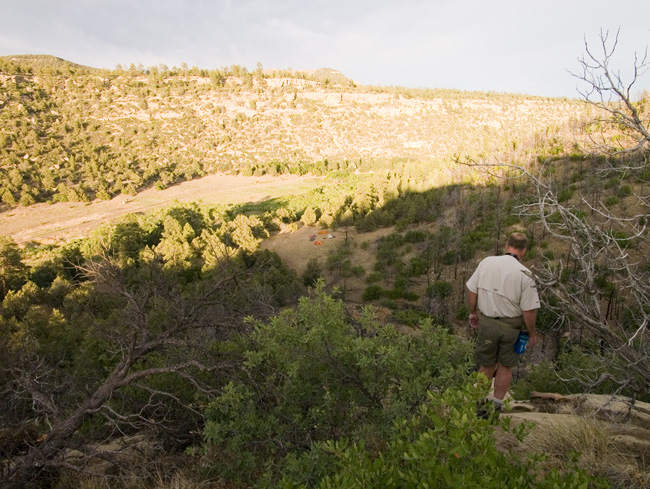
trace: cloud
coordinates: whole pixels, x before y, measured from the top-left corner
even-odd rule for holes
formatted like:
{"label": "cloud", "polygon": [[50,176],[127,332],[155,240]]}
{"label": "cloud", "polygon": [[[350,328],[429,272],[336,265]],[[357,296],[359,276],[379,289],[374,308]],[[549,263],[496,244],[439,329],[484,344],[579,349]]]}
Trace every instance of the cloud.
{"label": "cloud", "polygon": [[258,61],[266,67],[303,69],[325,67],[338,69],[348,76],[367,84],[396,85],[506,91],[535,94],[576,96],[575,81],[566,71],[577,67],[577,57],[584,51],[583,35],[596,36],[601,27],[615,30],[621,27],[620,53],[630,53],[650,43],[650,31],[646,20],[650,15],[650,2],[620,0],[615,6],[608,0],[554,0],[533,4],[516,0],[493,2],[478,0],[197,0],[190,2],[179,0],[22,0],[4,2],[0,54],[50,54],[91,66],[111,68],[118,64],[142,63],[146,66],[164,63],[169,66],[186,64],[207,68],[238,64],[253,68]]}

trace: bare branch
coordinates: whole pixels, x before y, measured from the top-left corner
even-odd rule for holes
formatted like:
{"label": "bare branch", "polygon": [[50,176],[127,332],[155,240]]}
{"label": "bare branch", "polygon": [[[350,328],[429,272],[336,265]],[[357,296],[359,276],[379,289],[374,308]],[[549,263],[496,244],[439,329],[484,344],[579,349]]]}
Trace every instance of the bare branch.
{"label": "bare branch", "polygon": [[[533,172],[533,166],[472,161],[468,159],[458,162],[498,176],[503,168],[513,169],[528,181],[535,196],[532,202],[522,204],[516,209],[521,216],[542,227],[543,232],[559,242],[564,241],[570,246],[566,264],[561,260],[541,259],[541,266],[532,267],[540,290],[546,298],[555,297],[558,306],[545,299],[544,307],[551,307],[560,318],[559,322],[565,326],[573,324],[586,329],[592,337],[600,339],[603,349],[614,355],[625,365],[627,377],[617,376],[606,377],[611,381],[624,379],[619,386],[643,390],[650,387],[650,350],[646,331],[650,320],[650,283],[645,252],[649,247],[648,226],[650,219],[650,207],[645,197],[637,197],[636,213],[627,216],[613,211],[598,201],[597,205],[592,204],[585,194],[580,193],[572,200],[560,201],[558,186],[552,179],[544,175],[543,169]],[[626,305],[627,309],[639,323],[632,329],[612,317],[609,305],[614,294]],[[631,161],[629,166],[624,164],[609,168],[618,176],[634,173],[641,164]],[[599,284],[603,273],[607,273],[614,285],[611,293],[604,295]],[[598,385],[590,381],[586,388],[594,388]]]}
{"label": "bare branch", "polygon": [[[125,271],[109,258],[84,265],[84,271],[99,292],[121,298],[123,305],[120,320],[113,329],[97,326],[95,332],[110,345],[114,363],[110,372],[87,392],[87,396],[74,406],[64,405],[65,396],[40,387],[39,378],[33,375],[40,363],[37,357],[21,371],[13,371],[15,380],[47,417],[51,427],[38,444],[32,445],[26,455],[14,461],[5,482],[20,484],[36,474],[35,470],[51,466],[70,465],[81,469],[88,460],[99,457],[110,460],[113,455],[100,449],[76,446],[81,456],[78,464],[66,459],[66,449],[74,435],[86,420],[100,414],[116,432],[125,434],[145,426],[178,436],[178,418],[172,418],[172,405],[184,411],[187,419],[201,420],[203,414],[192,405],[193,400],[186,400],[172,390],[161,389],[150,384],[150,379],[167,375],[179,376],[197,392],[209,396],[216,391],[196,373],[206,373],[231,368],[225,357],[209,350],[216,337],[214,331],[226,325],[233,327],[232,304],[228,303],[228,289],[237,289],[237,278],[251,272],[236,272],[223,267],[224,275],[217,274],[193,287],[190,293],[180,290],[176,278],[154,263],[141,267],[137,281],[125,276]],[[141,402],[135,403],[129,400],[135,394],[141,397]],[[113,405],[110,400],[124,401]]]}
{"label": "bare branch", "polygon": [[[647,107],[643,104],[637,103],[632,100],[632,91],[641,77],[645,75],[650,67],[650,61],[648,57],[648,46],[644,51],[642,56],[634,53],[633,73],[630,81],[626,83],[623,79],[619,70],[612,68],[612,59],[618,46],[620,29],[611,41],[609,32],[600,30],[600,53],[594,53],[585,37],[585,54],[579,57],[578,61],[581,67],[581,72],[571,74],[586,84],[586,88],[578,90],[579,94],[588,102],[609,115],[608,118],[597,119],[598,121],[615,130],[615,134],[620,134],[632,141],[630,146],[621,146],[619,142],[616,149],[611,147],[613,141],[602,132],[602,142],[598,143],[598,150],[611,154],[634,153],[650,147],[650,137]],[[602,144],[609,140],[609,145]]]}

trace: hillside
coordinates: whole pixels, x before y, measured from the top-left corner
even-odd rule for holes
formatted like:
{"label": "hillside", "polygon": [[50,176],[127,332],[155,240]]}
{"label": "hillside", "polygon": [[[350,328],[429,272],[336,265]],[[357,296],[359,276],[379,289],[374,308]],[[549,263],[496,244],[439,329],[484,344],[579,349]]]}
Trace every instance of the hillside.
{"label": "hillside", "polygon": [[49,57],[0,58],[0,197],[6,205],[29,205],[35,202],[109,199],[121,193],[132,195],[148,187],[164,188],[177,182],[219,172],[249,175],[323,173],[335,170],[363,170],[395,169],[408,160],[444,170],[454,155],[517,150],[532,151],[548,136],[556,140],[556,150],[569,149],[575,142],[575,133],[592,110],[580,101],[529,97],[503,94],[357,86],[333,70],[318,70],[313,73],[248,71],[236,66],[219,70],[135,68],[98,71]]}
{"label": "hillside", "polygon": [[22,67],[19,69],[28,73],[39,72],[61,73],[62,71],[70,73],[74,71],[82,71],[87,73],[100,71],[95,68],[82,65],[50,55],[8,55],[6,56],[0,56],[0,61],[14,65],[14,67]]}
{"label": "hillside", "polygon": [[[0,58],[0,364],[0,484],[4,487],[113,487],[127,489],[259,487],[421,487],[423,481],[452,488],[509,486],[539,488],[647,487],[648,482],[650,271],[650,175],[647,100],[598,108],[578,102],[500,94],[359,86],[332,68],[303,73],[264,70],[137,67],[97,70],[44,55]],[[482,257],[501,253],[511,231],[523,231],[529,239],[523,263],[533,271],[542,302],[536,325],[539,341],[520,358],[510,390],[512,411],[488,420],[476,417],[476,406],[490,395],[490,382],[477,376],[464,284]],[[601,117],[632,110],[632,127]]]}

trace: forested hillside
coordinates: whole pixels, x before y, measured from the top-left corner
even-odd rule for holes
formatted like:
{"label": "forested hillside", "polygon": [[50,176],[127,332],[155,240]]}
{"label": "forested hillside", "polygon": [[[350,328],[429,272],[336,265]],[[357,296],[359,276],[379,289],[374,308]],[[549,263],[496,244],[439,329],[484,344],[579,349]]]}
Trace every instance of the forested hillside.
{"label": "forested hillside", "polygon": [[180,69],[163,67],[119,69],[111,71],[94,70],[47,57],[5,57],[0,60],[0,178],[2,202],[10,206],[45,201],[80,201],[109,198],[120,193],[131,194],[148,187],[164,188],[179,181],[217,172],[250,174],[307,173],[325,174],[334,170],[371,171],[394,168],[396,163],[409,161],[422,162],[446,176],[453,155],[513,150],[528,151],[544,146],[550,137],[552,150],[558,153],[574,142],[575,134],[592,111],[590,107],[577,100],[547,99],[504,94],[358,86],[333,70],[321,70],[312,74],[257,70],[251,73],[238,66],[214,70]]}
{"label": "forested hillside", "polygon": [[[588,392],[614,396],[628,408],[624,422],[644,418],[649,395],[650,245],[648,97],[589,103],[508,95],[358,86],[333,70],[305,73],[163,67],[96,70],[48,57],[14,57],[1,59],[0,126],[1,197],[6,211],[38,202],[101,199],[219,172],[249,174],[312,173],[324,176],[313,188],[237,205],[174,202],[153,212],[126,214],[69,243],[18,243],[10,236],[0,236],[0,482],[3,487],[228,488],[363,488],[476,487],[586,488],[649,487],[647,443],[635,441],[633,451],[622,451],[630,442],[605,434],[597,411],[578,437],[579,455],[566,448],[517,451],[503,440],[524,440],[533,428],[509,418],[477,419],[476,406],[491,387],[476,375],[464,283],[482,256],[501,253],[506,236],[516,229],[530,238],[524,264],[532,269],[544,302],[538,318],[540,345],[523,357],[511,395],[526,400],[534,390],[568,394]],[[273,248],[273,239],[295,237],[303,247],[328,249],[293,269],[298,248]],[[616,87],[595,85],[603,93]]]}

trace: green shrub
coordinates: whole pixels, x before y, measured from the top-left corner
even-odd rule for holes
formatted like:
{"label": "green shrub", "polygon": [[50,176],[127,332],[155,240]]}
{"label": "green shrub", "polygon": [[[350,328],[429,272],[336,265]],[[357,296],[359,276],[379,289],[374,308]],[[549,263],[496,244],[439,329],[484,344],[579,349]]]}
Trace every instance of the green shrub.
{"label": "green shrub", "polygon": [[395,289],[388,289],[383,291],[383,296],[389,299],[396,300],[403,298],[403,290],[394,288]]}
{"label": "green shrub", "polygon": [[450,282],[444,281],[437,281],[430,285],[427,289],[427,295],[434,298],[438,300],[443,300],[447,298],[452,294],[453,290],[453,286]]}
{"label": "green shrub", "polygon": [[369,301],[376,300],[383,297],[383,288],[378,285],[371,285],[364,290],[363,299],[365,301]]}
{"label": "green shrub", "polygon": [[409,243],[419,243],[425,241],[430,234],[424,231],[412,231],[407,231],[404,236],[404,240]]}
{"label": "green shrub", "polygon": [[310,287],[314,286],[318,280],[323,276],[321,267],[317,258],[311,258],[307,264],[302,276],[303,285]]}
{"label": "green shrub", "polygon": [[355,265],[357,266],[352,266],[351,271],[352,275],[359,278],[361,277],[365,274],[365,270],[363,266],[361,265]]}
{"label": "green shrub", "polygon": [[373,272],[369,274],[368,274],[365,279],[366,283],[372,284],[378,282],[382,280],[383,276],[381,273],[377,272]]}
{"label": "green shrub", "polygon": [[50,286],[57,276],[57,269],[54,263],[49,262],[39,264],[32,268],[30,274],[30,281],[34,282],[38,287],[42,288],[46,288],[50,287]]}
{"label": "green shrub", "polygon": [[617,241],[618,245],[623,248],[627,248],[634,245],[634,241],[632,241],[626,232],[617,230],[613,230],[609,232],[610,236]]}
{"label": "green shrub", "polygon": [[[470,386],[437,393],[429,391],[426,400],[412,417],[397,420],[386,442],[378,446],[347,437],[337,441],[333,440],[317,444],[315,452],[304,455],[300,472],[293,471],[282,479],[277,487],[284,489],[313,487],[321,489],[419,489],[424,487],[458,489],[500,489],[505,487],[543,489],[605,488],[607,484],[578,467],[575,460],[570,460],[562,470],[544,466],[542,456],[525,457],[511,453],[504,453],[497,448],[494,428],[489,425],[489,421],[477,419],[475,412],[476,403],[483,394],[483,390]],[[511,426],[508,418],[502,417],[498,423],[501,429],[512,433],[521,441],[528,431],[525,425]]]}
{"label": "green shrub", "polygon": [[391,315],[391,320],[403,324],[414,327],[421,323],[423,320],[432,318],[426,311],[416,309],[412,309],[401,309],[393,311]]}
{"label": "green shrub", "polygon": [[388,432],[395,421],[413,412],[424,401],[429,390],[439,391],[467,383],[472,357],[471,346],[428,322],[421,324],[421,336],[403,335],[391,326],[380,326],[370,307],[364,310],[356,328],[348,323],[343,303],[325,294],[320,281],[312,297],[303,297],[295,309],[287,310],[267,323],[255,322],[253,332],[234,339],[228,350],[243,356],[245,368],[235,371],[229,383],[205,411],[204,454],[213,471],[221,477],[247,484],[253,483],[264,467],[275,466],[287,457],[302,453],[314,443],[337,439],[344,435],[359,439]]}
{"label": "green shrub", "polygon": [[423,275],[428,272],[429,266],[429,262],[424,258],[418,257],[414,257],[409,261],[407,273],[412,277],[417,277]]}
{"label": "green shrub", "polygon": [[351,260],[348,259],[342,262],[341,271],[341,275],[344,277],[361,277],[365,274],[365,270],[362,265],[353,266]]}
{"label": "green shrub", "polygon": [[469,315],[469,309],[467,305],[463,304],[459,308],[456,313],[456,319],[461,321],[465,321],[468,319]]}
{"label": "green shrub", "polygon": [[509,227],[514,226],[514,225],[519,223],[521,220],[519,216],[515,214],[509,214],[505,217],[504,222],[503,221],[504,226]]}
{"label": "green shrub", "polygon": [[33,196],[27,193],[23,193],[25,194],[22,194],[19,201],[20,205],[26,207],[34,204],[35,200]]}
{"label": "green shrub", "polygon": [[551,260],[555,259],[555,253],[553,250],[547,249],[542,252],[542,257],[544,257],[546,259]]}
{"label": "green shrub", "polygon": [[402,298],[405,300],[413,302],[417,301],[419,299],[419,295],[413,292],[409,291],[403,291],[402,294]]}
{"label": "green shrub", "polygon": [[558,202],[565,202],[569,200],[573,195],[574,191],[569,187],[566,187],[562,189],[557,193],[557,198]]}
{"label": "green shrub", "polygon": [[384,298],[380,303],[382,306],[388,308],[392,310],[396,310],[399,309],[399,304],[395,300],[387,298]]}
{"label": "green shrub", "polygon": [[10,206],[16,205],[16,201],[14,196],[12,192],[6,189],[2,194],[0,198],[1,201]]}
{"label": "green shrub", "polygon": [[442,255],[441,259],[441,263],[445,265],[453,265],[456,261],[458,258],[458,252],[454,250],[446,252]]}
{"label": "green shrub", "polygon": [[629,185],[625,185],[620,187],[617,193],[617,197],[623,198],[632,195],[632,190],[630,186]]}
{"label": "green shrub", "polygon": [[[555,363],[548,361],[532,366],[525,378],[514,384],[511,391],[515,399],[529,399],[531,391],[552,392],[563,394],[578,394],[583,393],[588,389],[593,394],[612,394],[617,392],[623,395],[629,395],[644,400],[649,397],[627,390],[619,391],[619,384],[606,378],[608,373],[617,372],[614,378],[627,370],[620,360],[607,352],[602,352],[599,343],[592,341],[586,341],[579,345],[565,343],[562,347],[562,351]],[[602,377],[606,380],[600,382],[595,381]]]}

